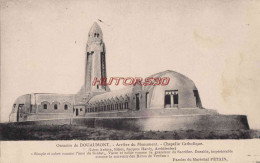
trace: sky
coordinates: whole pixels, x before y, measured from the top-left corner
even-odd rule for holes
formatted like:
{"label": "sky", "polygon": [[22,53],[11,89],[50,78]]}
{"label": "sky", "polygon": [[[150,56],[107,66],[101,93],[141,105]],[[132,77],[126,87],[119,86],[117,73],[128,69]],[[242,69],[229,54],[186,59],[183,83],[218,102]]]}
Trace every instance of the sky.
{"label": "sky", "polygon": [[[7,122],[14,100],[21,95],[31,93],[59,93],[72,94],[77,92],[81,87],[84,81],[85,56],[87,37],[92,24],[99,19],[105,23],[99,23],[102,29],[104,41],[106,45],[106,61],[108,77],[146,77],[158,72],[169,70],[177,71],[193,80],[197,87],[204,107],[210,109],[214,109],[223,114],[244,114],[248,116],[250,128],[260,128],[260,123],[259,119],[260,111],[259,107],[260,103],[260,61],[260,19],[260,1],[231,1],[227,0],[219,1],[190,0],[186,1],[170,0],[156,1],[118,0],[97,1],[41,0],[36,1],[26,0],[22,1],[2,0],[1,5],[1,122]],[[119,89],[125,86],[111,86],[112,90]]]}

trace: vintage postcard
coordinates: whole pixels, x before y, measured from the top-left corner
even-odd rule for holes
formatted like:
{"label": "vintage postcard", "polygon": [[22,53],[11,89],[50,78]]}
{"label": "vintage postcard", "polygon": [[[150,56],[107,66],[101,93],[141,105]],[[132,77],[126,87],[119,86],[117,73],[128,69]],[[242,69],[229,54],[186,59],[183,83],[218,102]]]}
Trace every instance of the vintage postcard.
{"label": "vintage postcard", "polygon": [[174,0],[152,1],[80,0],[75,1],[69,0],[39,0],[35,1],[25,0],[1,0],[1,109],[0,138],[1,162],[114,162],[241,162],[260,163],[260,108],[260,18],[260,1],[234,1],[230,0],[216,1],[190,0],[184,1]]}

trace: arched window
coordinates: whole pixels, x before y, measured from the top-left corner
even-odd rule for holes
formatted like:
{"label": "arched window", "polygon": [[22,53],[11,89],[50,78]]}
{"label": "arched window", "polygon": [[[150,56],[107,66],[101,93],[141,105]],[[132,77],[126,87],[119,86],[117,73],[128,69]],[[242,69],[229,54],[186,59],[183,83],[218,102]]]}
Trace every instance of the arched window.
{"label": "arched window", "polygon": [[64,106],[64,110],[67,110],[68,109],[68,105],[66,103]]}
{"label": "arched window", "polygon": [[54,107],[55,110],[59,109],[58,108],[57,104],[55,104]]}
{"label": "arched window", "polygon": [[99,37],[99,33],[97,33],[97,37]]}
{"label": "arched window", "polygon": [[47,109],[47,104],[44,104],[43,107],[43,109]]}

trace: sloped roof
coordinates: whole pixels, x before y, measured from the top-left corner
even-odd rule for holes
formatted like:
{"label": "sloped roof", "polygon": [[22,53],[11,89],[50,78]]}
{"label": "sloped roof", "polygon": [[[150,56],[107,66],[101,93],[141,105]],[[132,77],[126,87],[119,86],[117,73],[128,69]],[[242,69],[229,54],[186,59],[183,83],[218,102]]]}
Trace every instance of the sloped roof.
{"label": "sloped roof", "polygon": [[98,24],[99,23],[95,22],[94,23],[91,28],[89,32],[90,37],[91,36],[95,33],[99,33],[100,35],[100,37],[98,38],[102,39],[103,38],[103,34],[101,28]]}
{"label": "sloped roof", "polygon": [[122,89],[116,90],[109,92],[98,95],[95,96],[90,99],[88,103],[93,103],[103,100],[107,99],[111,99],[120,98],[120,96],[124,97],[126,96],[130,96],[130,95],[132,92],[134,88],[133,86],[129,86],[127,87]]}

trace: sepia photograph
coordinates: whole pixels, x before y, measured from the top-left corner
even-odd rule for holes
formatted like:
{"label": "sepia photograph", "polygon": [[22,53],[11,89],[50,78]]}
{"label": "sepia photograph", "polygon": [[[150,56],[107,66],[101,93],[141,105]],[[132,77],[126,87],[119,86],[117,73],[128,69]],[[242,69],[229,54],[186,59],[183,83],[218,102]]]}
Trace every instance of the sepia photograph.
{"label": "sepia photograph", "polygon": [[[258,141],[254,145],[259,147],[260,129],[259,115],[260,79],[260,45],[260,5],[259,1],[233,1],[229,0],[217,1],[190,0],[184,1],[175,0],[151,1],[118,1],[114,0],[104,1],[39,0],[35,1],[25,0],[1,0],[1,83],[0,138],[1,144],[29,143],[34,140],[38,143],[44,143],[51,140],[57,142],[64,140],[68,143],[72,141],[85,141],[78,144],[82,148],[91,146],[89,142],[94,141],[96,147],[113,147],[116,140],[124,143],[118,146],[131,146],[131,141],[143,140],[133,146],[146,146],[139,149],[153,151],[154,146],[173,146],[172,141],[190,141],[179,144],[191,146],[201,146],[199,140],[214,140],[216,144],[231,140],[235,140],[243,143],[252,140]],[[214,157],[201,159],[193,158],[192,162],[213,162],[217,161],[232,162],[226,157]],[[171,162],[179,161],[190,162],[189,158],[171,158]],[[153,142],[170,141],[170,142],[145,144],[145,139]],[[77,147],[77,145],[57,145],[55,147]],[[250,156],[259,158],[254,161],[260,161],[260,153]],[[196,153],[192,150],[180,153]],[[231,149],[221,153],[232,153]],[[173,153],[176,150],[166,148]],[[214,151],[197,153],[214,153]],[[101,144],[105,140],[109,144]],[[121,149],[126,152],[131,149]],[[5,150],[2,144],[1,151]]]}

